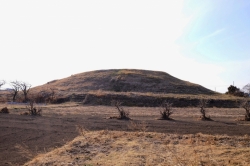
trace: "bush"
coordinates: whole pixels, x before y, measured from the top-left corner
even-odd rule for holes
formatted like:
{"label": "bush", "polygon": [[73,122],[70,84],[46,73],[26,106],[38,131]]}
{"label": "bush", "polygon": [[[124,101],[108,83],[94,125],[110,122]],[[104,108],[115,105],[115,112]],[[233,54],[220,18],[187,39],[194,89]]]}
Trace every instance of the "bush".
{"label": "bush", "polygon": [[7,107],[5,107],[1,109],[0,113],[9,113],[9,111]]}
{"label": "bush", "polygon": [[242,97],[246,96],[245,95],[245,93],[243,92],[238,88],[236,86],[230,85],[228,88],[228,92],[225,93],[228,94],[235,96]]}
{"label": "bush", "polygon": [[162,104],[162,110],[160,111],[161,117],[161,119],[166,120],[171,120],[170,115],[174,114],[173,113],[172,107],[172,103],[170,103],[166,101]]}
{"label": "bush", "polygon": [[34,107],[34,102],[32,101],[30,101],[29,104],[30,105],[25,107],[27,108],[29,112],[28,111],[28,115],[39,115],[40,117],[42,110],[43,109]]}
{"label": "bush", "polygon": [[118,111],[119,115],[118,119],[124,119],[129,120],[130,119],[129,116],[129,111],[125,111],[121,106],[121,102],[117,101],[114,101],[114,99],[111,103],[111,105],[115,106]]}

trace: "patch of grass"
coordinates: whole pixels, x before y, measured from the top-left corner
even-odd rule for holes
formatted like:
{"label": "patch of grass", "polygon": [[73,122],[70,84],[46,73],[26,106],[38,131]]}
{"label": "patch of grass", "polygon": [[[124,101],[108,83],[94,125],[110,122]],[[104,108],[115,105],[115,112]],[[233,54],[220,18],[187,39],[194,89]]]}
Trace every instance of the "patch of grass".
{"label": "patch of grass", "polygon": [[122,166],[133,165],[183,165],[187,166],[198,165],[249,165],[250,161],[249,157],[250,153],[250,149],[249,136],[233,136],[219,135],[191,134],[183,135],[146,132],[133,132],[113,131],[103,130],[101,131],[88,131],[82,136],[77,137],[72,141],[60,148],[55,149],[48,153],[39,155],[29,162],[24,165],[28,166],[39,165],[63,165],[67,164],[78,165],[100,165],[105,166],[118,164]]}
{"label": "patch of grass", "polygon": [[139,121],[130,121],[130,122],[127,126],[129,127],[127,128],[133,131],[135,131],[146,132],[147,130],[147,123],[146,125],[145,121],[139,122],[141,121],[137,122]]}

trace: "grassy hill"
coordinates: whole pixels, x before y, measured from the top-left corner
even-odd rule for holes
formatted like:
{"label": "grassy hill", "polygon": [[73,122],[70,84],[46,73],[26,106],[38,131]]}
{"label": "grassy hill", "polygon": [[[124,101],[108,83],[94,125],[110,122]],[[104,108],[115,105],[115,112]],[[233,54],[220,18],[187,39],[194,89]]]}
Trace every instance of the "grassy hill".
{"label": "grassy hill", "polygon": [[96,105],[110,105],[112,100],[120,100],[124,105],[131,106],[153,106],[151,107],[159,106],[166,100],[172,103],[176,107],[182,107],[197,106],[200,98],[206,98],[210,99],[209,107],[238,107],[237,100],[241,99],[236,97],[218,93],[196,84],[176,78],[164,72],[144,70],[128,69],[111,69],[109,70],[100,70],[87,72],[76,74],[66,78],[51,81],[43,85],[32,88],[31,93],[37,93],[46,91],[49,92],[54,91],[56,98],[55,103],[61,103],[70,101],[77,102],[82,102],[83,104]]}
{"label": "grassy hill", "polygon": [[74,92],[86,92],[99,90],[113,92],[138,92],[145,93],[150,92],[155,93],[159,93],[188,94],[204,94],[208,95],[212,94],[216,94],[215,92],[205,88],[200,85],[181,80],[170,75],[168,73],[156,71],[142,70],[128,69],[124,69],[118,70],[101,70],[86,72],[78,74],[73,75],[64,79],[56,80],[51,81],[44,85],[38,87],[32,88],[35,90],[39,90],[49,88],[53,88],[61,91]]}

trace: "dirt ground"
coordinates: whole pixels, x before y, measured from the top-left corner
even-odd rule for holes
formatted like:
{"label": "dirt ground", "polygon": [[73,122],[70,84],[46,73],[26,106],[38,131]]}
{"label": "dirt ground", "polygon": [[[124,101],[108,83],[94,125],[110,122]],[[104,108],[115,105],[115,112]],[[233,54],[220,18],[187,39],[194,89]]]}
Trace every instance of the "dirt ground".
{"label": "dirt ground", "polygon": [[[108,119],[108,117],[115,116],[117,115],[117,111],[114,107],[102,106],[83,106],[75,105],[71,106],[59,105],[54,105],[50,106],[44,106],[42,116],[36,116],[18,115],[26,110],[24,108],[16,106],[8,106],[10,109],[10,114],[0,114],[0,165],[21,165],[28,161],[38,154],[44,153],[61,146],[75,138],[78,135],[77,126],[81,126],[88,130],[105,130],[132,131],[137,129],[131,128],[131,121],[126,120]],[[199,120],[199,109],[195,108],[174,108],[173,120],[169,121],[161,120],[157,120],[160,116],[159,112],[161,108],[137,107],[123,107],[130,112],[130,116],[134,122],[143,123],[146,127],[146,131],[167,133],[184,134],[194,134],[198,133],[228,135],[250,135],[250,129],[249,131],[250,122],[238,121],[236,119],[243,118],[244,110],[235,108],[236,109],[211,108],[207,109],[207,113],[212,117],[213,121],[203,121]]]}

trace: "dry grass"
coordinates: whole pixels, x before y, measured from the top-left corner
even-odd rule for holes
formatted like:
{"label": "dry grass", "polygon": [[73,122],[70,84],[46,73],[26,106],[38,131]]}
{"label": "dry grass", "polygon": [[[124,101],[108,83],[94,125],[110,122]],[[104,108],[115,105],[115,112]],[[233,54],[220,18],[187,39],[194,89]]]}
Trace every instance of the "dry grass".
{"label": "dry grass", "polygon": [[[112,106],[84,106],[77,103],[71,102],[67,102],[69,103],[58,104],[38,105],[43,111],[43,116],[50,116],[59,115],[66,116],[70,114],[79,115],[83,115],[100,116],[106,118],[113,116],[117,116],[117,110]],[[207,113],[213,117],[222,117],[235,118],[235,120],[239,119],[244,118],[245,112],[244,108],[218,108],[206,108]],[[158,118],[160,110],[163,108],[159,107],[130,107],[124,106],[124,109],[129,111],[132,118],[135,116],[151,117],[151,119]],[[174,115],[173,113],[173,118],[184,117],[192,117],[195,119],[200,117],[200,113],[199,108],[194,107],[184,108],[179,108],[173,107]],[[13,105],[4,103],[0,103],[0,108],[8,107],[10,114],[19,114],[27,110],[26,105]]]}
{"label": "dry grass", "polygon": [[107,166],[112,165],[136,165],[134,166],[143,165],[200,165],[250,165],[250,156],[250,137],[246,135],[241,137],[231,137],[224,135],[205,135],[201,134],[189,135],[165,134],[161,133],[143,132],[134,132],[112,131],[103,130],[101,131],[89,131],[81,130],[81,136],[79,136],[61,148],[55,149],[48,153],[39,155],[29,162],[25,164],[30,166],[35,165],[99,165]]}

